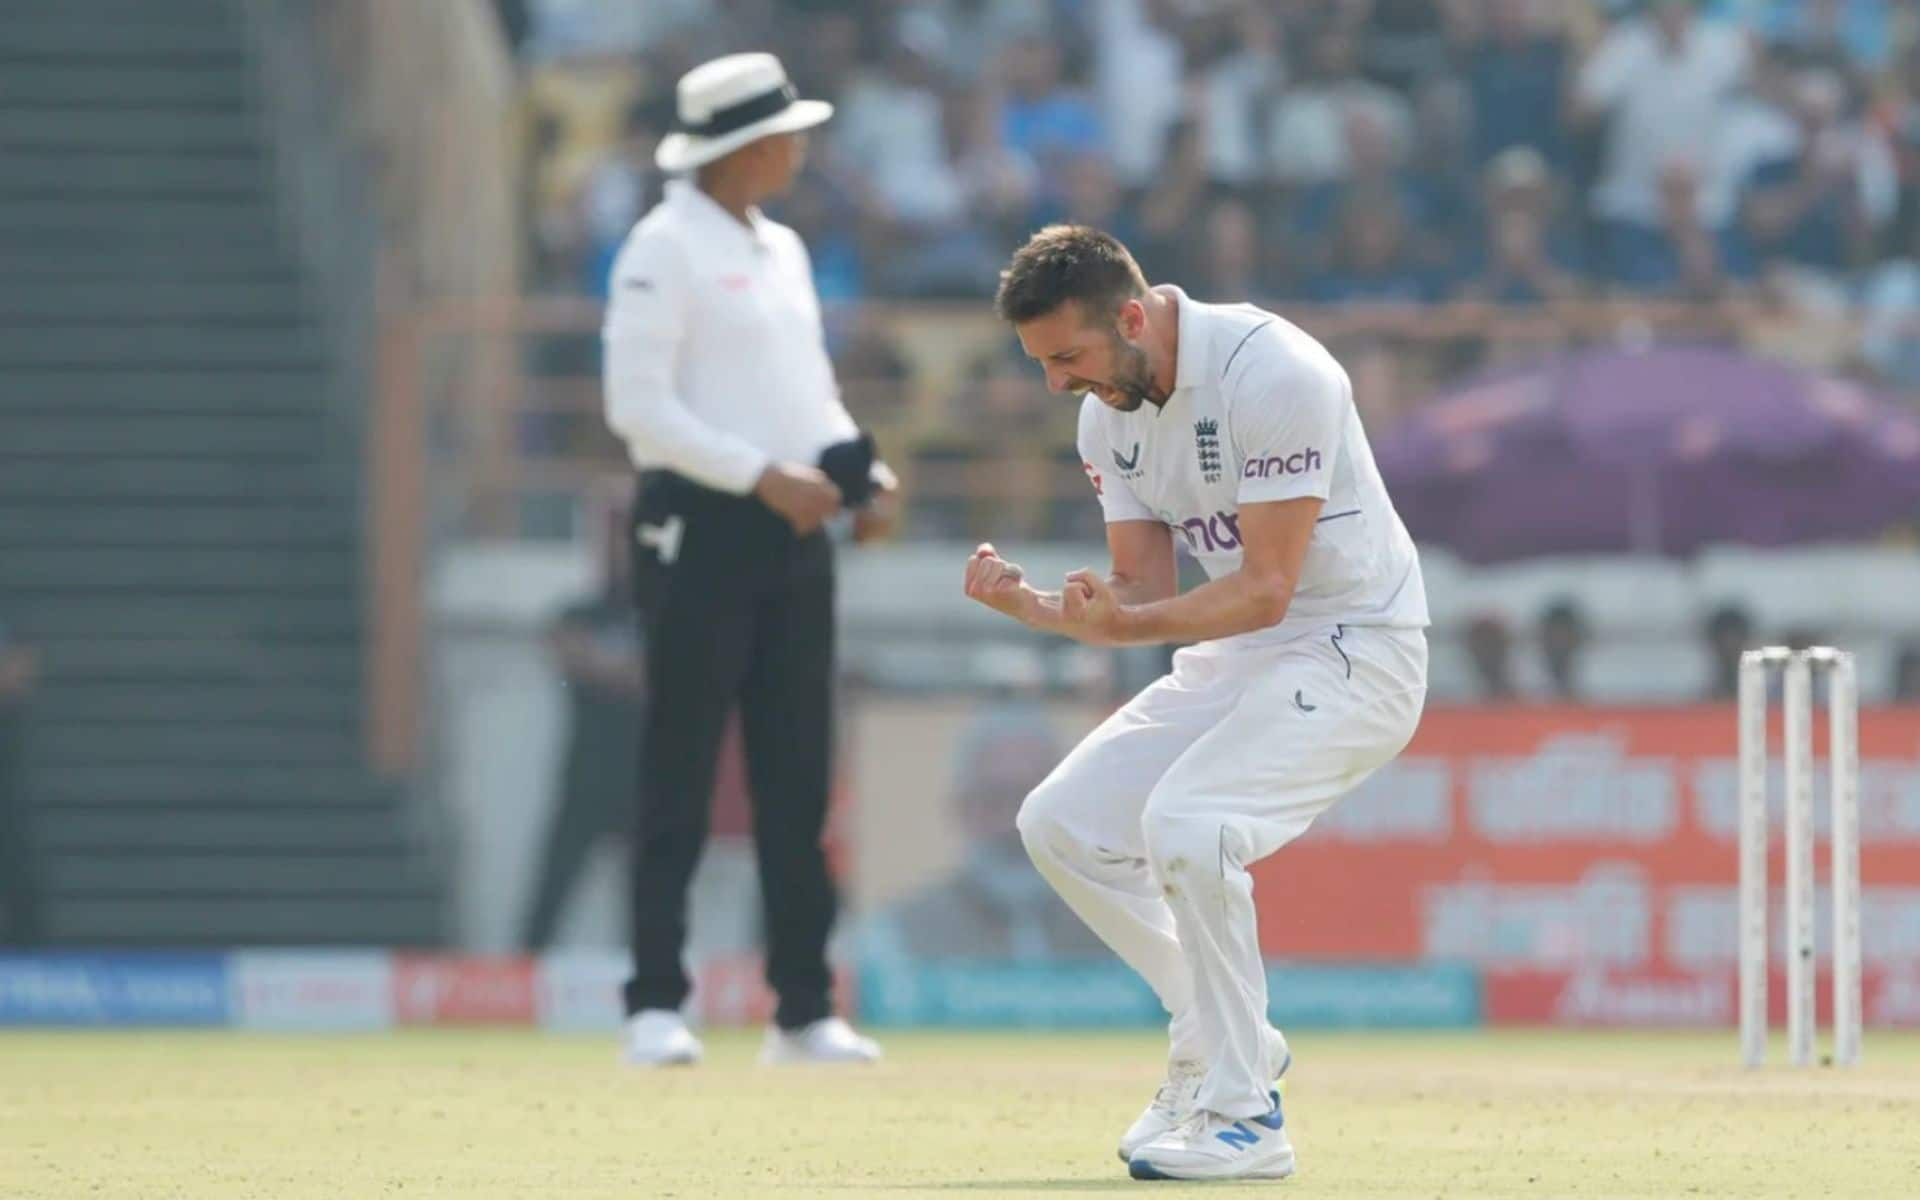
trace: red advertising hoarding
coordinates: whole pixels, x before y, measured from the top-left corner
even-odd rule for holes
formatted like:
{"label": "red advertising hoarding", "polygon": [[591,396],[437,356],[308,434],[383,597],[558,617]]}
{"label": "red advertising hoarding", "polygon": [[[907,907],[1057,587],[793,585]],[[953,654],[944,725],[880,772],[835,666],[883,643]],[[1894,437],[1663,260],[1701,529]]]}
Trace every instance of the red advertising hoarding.
{"label": "red advertising hoarding", "polygon": [[[1309,834],[1256,868],[1263,948],[1271,956],[1334,959],[1438,958],[1474,963],[1487,974],[1489,1015],[1494,1020],[1717,1025],[1729,1020],[1737,913],[1737,784],[1735,716],[1731,706],[1631,709],[1517,707],[1431,709],[1402,759],[1325,815]],[[1920,1023],[1920,758],[1920,708],[1864,710],[1859,718],[1863,942],[1869,1023]],[[1825,736],[1817,744],[1821,957],[1826,957]],[[1780,903],[1778,719],[1773,736],[1774,904]]]}

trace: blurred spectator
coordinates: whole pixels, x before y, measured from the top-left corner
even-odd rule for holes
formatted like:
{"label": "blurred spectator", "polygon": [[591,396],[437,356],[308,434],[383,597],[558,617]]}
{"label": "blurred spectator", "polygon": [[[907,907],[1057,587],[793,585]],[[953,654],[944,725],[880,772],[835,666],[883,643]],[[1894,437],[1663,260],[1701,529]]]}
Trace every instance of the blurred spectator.
{"label": "blurred spectator", "polygon": [[671,127],[671,108],[663,109],[657,97],[646,97],[629,106],[623,138],[586,176],[579,200],[580,224],[585,242],[582,289],[586,294],[605,298],[613,259],[640,216],[660,200],[664,179],[652,160],[659,140]]}
{"label": "blurred spectator", "polygon": [[1000,113],[1000,137],[1008,148],[1025,156],[1038,170],[1043,182],[1055,176],[1061,166],[1076,156],[1105,154],[1109,146],[1104,121],[1089,99],[1063,79],[1062,50],[1050,40],[1031,38],[1013,44],[1004,59],[1005,90]]}
{"label": "blurred spectator", "polygon": [[1896,703],[1920,703],[1920,644],[1910,643],[1901,647],[1897,654],[1893,674],[1891,698]]}
{"label": "blurred spectator", "polygon": [[1136,256],[1149,278],[1176,276],[1190,264],[1194,214],[1204,209],[1211,190],[1207,173],[1205,145],[1201,128],[1191,121],[1176,126],[1170,138],[1168,159],[1136,204],[1137,230]]}
{"label": "blurred spectator", "polygon": [[1715,0],[1715,10],[1735,10],[1764,41],[1789,49],[1798,61],[1838,68],[1877,72],[1885,66],[1896,43],[1894,35],[1895,0]]}
{"label": "blurred spectator", "polygon": [[949,77],[963,86],[974,87],[984,82],[1002,46],[1021,37],[1048,36],[1052,29],[1047,7],[1028,0],[923,0],[910,6],[902,15],[902,22],[918,36],[927,35]]}
{"label": "blurred spectator", "polygon": [[1384,131],[1391,159],[1402,160],[1411,141],[1412,112],[1405,98],[1358,75],[1356,35],[1338,22],[1329,22],[1312,38],[1307,76],[1284,93],[1273,111],[1269,129],[1269,160],[1273,174],[1283,183],[1308,184],[1329,182],[1349,174],[1349,117],[1356,112],[1368,113]]}
{"label": "blurred spectator", "polygon": [[1341,218],[1363,195],[1391,195],[1411,233],[1410,253],[1422,266],[1436,271],[1452,265],[1458,256],[1461,238],[1456,224],[1462,207],[1442,176],[1403,169],[1392,135],[1378,112],[1363,106],[1349,110],[1345,122],[1347,174],[1340,179],[1305,187],[1295,213],[1297,236],[1303,246],[1324,245]]}
{"label": "blurred spectator", "polygon": [[886,959],[982,959],[1033,962],[1107,955],[1103,944],[1051,889],[1033,867],[1014,825],[1023,798],[1054,768],[1065,750],[1044,707],[1033,701],[1009,696],[986,704],[960,736],[955,753],[951,797],[956,823],[968,841],[964,860],[951,876],[903,899],[871,918],[861,941],[865,955]]}
{"label": "blurred spectator", "polygon": [[856,309],[850,326],[834,348],[833,358],[845,406],[862,428],[901,416],[909,399],[907,393],[912,367],[884,320],[882,311],[874,306]]}
{"label": "blurred spectator", "polygon": [[1216,55],[1196,73],[1193,90],[1193,118],[1199,122],[1205,176],[1219,183],[1236,186],[1255,185],[1266,173],[1266,147],[1260,136],[1262,116],[1287,78],[1280,24],[1267,4],[1247,1],[1234,7],[1221,24]]}
{"label": "blurred spectator", "polygon": [[1576,703],[1585,698],[1579,680],[1580,657],[1589,639],[1586,620],[1576,604],[1567,598],[1550,604],[1542,613],[1538,630],[1545,669],[1553,700]]}
{"label": "blurred spectator", "polygon": [[11,638],[5,626],[0,624],[0,945],[35,945],[44,937],[38,884],[35,878],[31,810],[22,782],[22,750],[28,705],[36,682],[36,660],[28,648]]}
{"label": "blurred spectator", "polygon": [[832,308],[864,298],[870,290],[867,268],[871,227],[859,220],[857,201],[839,179],[816,163],[809,162],[786,197],[767,206],[774,216],[796,229],[809,248],[815,286],[824,307]]}
{"label": "blurred spectator", "polygon": [[1193,288],[1196,297],[1208,302],[1232,303],[1258,299],[1268,294],[1261,277],[1262,252],[1258,225],[1252,209],[1243,201],[1229,197],[1216,202],[1206,213],[1204,220],[1204,241]]}
{"label": "blurred spectator", "polygon": [[1876,230],[1893,215],[1897,187],[1893,158],[1886,144],[1864,123],[1845,119],[1846,94],[1844,81],[1829,71],[1802,73],[1793,86],[1794,115],[1799,126],[1795,151],[1761,164],[1754,172],[1745,214],[1746,232],[1761,263],[1781,260],[1837,276],[1868,256]]}
{"label": "blurred spectator", "polygon": [[816,6],[800,21],[796,39],[798,52],[781,56],[790,62],[791,80],[799,94],[841,103],[843,90],[859,78],[863,43],[863,33],[858,10],[852,6]]}
{"label": "blurred spectator", "polygon": [[569,712],[566,748],[522,938],[523,946],[536,950],[550,946],[566,903],[596,844],[605,837],[630,834],[638,784],[638,749],[644,688],[638,612],[634,600],[629,512],[624,491],[603,493],[599,518],[598,582],[594,593],[564,608],[549,634],[548,645],[566,691]]}
{"label": "blurred spectator", "polygon": [[1184,53],[1181,40],[1174,31],[1178,21],[1174,0],[1103,0],[1093,8],[1091,17],[1096,53],[1096,81],[1101,111],[1108,131],[1109,159],[1118,178],[1129,187],[1144,185],[1163,158],[1167,135],[1180,116],[1183,95]]}
{"label": "blurred spectator", "polygon": [[1518,694],[1512,678],[1511,635],[1505,622],[1497,616],[1489,614],[1474,618],[1467,626],[1465,641],[1479,689],[1479,699],[1491,702],[1512,700]]}
{"label": "blurred spectator", "polygon": [[1708,652],[1711,671],[1707,699],[1732,701],[1737,698],[1741,654],[1752,647],[1753,629],[1751,617],[1743,607],[1728,605],[1715,610],[1708,618],[1703,631]]}
{"label": "blurred spectator", "polygon": [[962,217],[965,203],[964,186],[949,161],[942,99],[926,48],[901,39],[891,43],[880,67],[860,71],[844,91],[840,109],[829,136],[848,161],[859,164],[879,205],[890,218],[912,227],[941,227]]}
{"label": "blurred spectator", "polygon": [[1733,218],[1738,180],[1716,169],[1713,152],[1717,130],[1730,97],[1744,78],[1748,61],[1747,37],[1741,30],[1697,17],[1694,0],[1651,0],[1648,14],[1627,19],[1610,30],[1580,72],[1575,90],[1577,120],[1605,125],[1602,172],[1593,197],[1593,211],[1602,222],[1646,232],[1669,225],[1668,184],[1683,167],[1697,194],[1697,218],[1708,230],[1724,229]]}
{"label": "blurred spectator", "polygon": [[1103,229],[1128,242],[1137,231],[1118,178],[1107,159],[1099,155],[1081,154],[1065,162],[1060,171],[1060,190],[1056,201],[1040,206],[1031,223],[1036,226],[1059,222],[1088,225]]}
{"label": "blurred spectator", "polygon": [[1332,261],[1307,287],[1308,298],[1318,303],[1415,303],[1431,299],[1435,290],[1431,274],[1421,271],[1411,252],[1405,214],[1398,197],[1389,192],[1373,191],[1352,196],[1344,211]]}
{"label": "blurred spectator", "polygon": [[1551,164],[1561,165],[1564,155],[1562,99],[1566,89],[1567,53],[1563,38],[1538,29],[1529,0],[1491,0],[1470,6],[1470,11],[1484,12],[1484,19],[1473,27],[1464,69],[1471,107],[1473,167],[1481,167],[1510,147],[1528,147]]}
{"label": "blurred spectator", "polygon": [[1730,282],[1750,275],[1750,263],[1740,231],[1731,227],[1714,228],[1707,223],[1702,210],[1698,178],[1693,167],[1677,161],[1663,171],[1660,178],[1661,224],[1655,229],[1628,222],[1612,224],[1606,244],[1613,281],[1630,291],[1677,300],[1705,303],[1726,298]]}
{"label": "blurred spectator", "polygon": [[1530,147],[1516,146],[1500,153],[1488,167],[1485,196],[1486,226],[1479,251],[1480,267],[1460,288],[1460,298],[1499,305],[1531,305],[1576,298],[1581,292],[1572,241],[1554,222],[1554,195],[1543,159]]}
{"label": "blurred spectator", "polygon": [[1401,93],[1412,93],[1446,68],[1449,51],[1442,4],[1429,0],[1366,0],[1364,17],[1366,30],[1364,68],[1366,75]]}
{"label": "blurred spectator", "polygon": [[[955,97],[948,107],[949,138],[954,147],[954,158],[967,190],[969,210],[997,240],[1003,243],[1022,235],[1038,192],[1039,173],[1031,159],[1010,149],[1000,138],[1000,112],[992,94],[982,89]],[[995,254],[995,270],[999,265],[999,254]]]}

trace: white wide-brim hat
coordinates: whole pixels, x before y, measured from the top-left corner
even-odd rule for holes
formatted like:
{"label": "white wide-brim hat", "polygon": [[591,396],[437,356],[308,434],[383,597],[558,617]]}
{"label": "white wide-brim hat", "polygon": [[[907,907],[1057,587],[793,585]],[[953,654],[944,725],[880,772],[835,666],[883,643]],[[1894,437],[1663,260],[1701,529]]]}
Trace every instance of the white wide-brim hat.
{"label": "white wide-brim hat", "polygon": [[669,173],[683,173],[714,161],[762,137],[807,129],[827,121],[834,111],[830,103],[798,98],[778,57],[767,53],[745,53],[721,57],[690,70],[677,83],[677,108],[681,128],[662,139],[654,154],[658,168]]}

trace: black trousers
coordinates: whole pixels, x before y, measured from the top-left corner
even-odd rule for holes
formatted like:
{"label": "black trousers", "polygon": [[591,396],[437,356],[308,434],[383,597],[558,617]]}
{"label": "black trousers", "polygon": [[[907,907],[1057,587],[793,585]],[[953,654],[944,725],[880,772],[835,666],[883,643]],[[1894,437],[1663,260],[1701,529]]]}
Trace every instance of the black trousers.
{"label": "black trousers", "polygon": [[834,582],[831,544],[823,533],[802,538],[758,501],[710,491],[672,474],[647,474],[636,499],[636,579],[645,630],[648,685],[632,887],[635,970],[625,989],[626,1011],[680,1007],[691,989],[682,961],[688,885],[707,837],[710,799],[725,722],[736,703],[741,712],[767,943],[767,979],[778,998],[776,1024],[791,1030],[830,1014],[830,982],[824,949],[838,903],[821,842],[828,804],[832,737],[831,697],[834,656]]}

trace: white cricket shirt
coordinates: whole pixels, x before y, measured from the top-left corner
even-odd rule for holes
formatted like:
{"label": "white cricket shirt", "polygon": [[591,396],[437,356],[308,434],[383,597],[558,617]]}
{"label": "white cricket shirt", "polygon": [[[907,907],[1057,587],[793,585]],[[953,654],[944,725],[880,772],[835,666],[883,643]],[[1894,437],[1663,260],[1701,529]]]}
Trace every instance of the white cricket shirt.
{"label": "white cricket shirt", "polygon": [[827,351],[808,253],[796,232],[751,209],[749,228],[687,180],[669,182],[665,198],[636,225],[615,260],[604,327],[606,416],[609,425],[626,443],[636,467],[670,469],[710,488],[745,495],[771,460],[816,465],[822,449],[858,434],[842,402]]}
{"label": "white cricket shirt", "polygon": [[1255,306],[1202,304],[1169,287],[1179,306],[1175,388],[1163,407],[1146,403],[1130,414],[1116,411],[1091,394],[1083,398],[1078,435],[1080,454],[1109,522],[1144,520],[1165,523],[1214,580],[1238,570],[1243,560],[1237,518],[1243,504],[1317,496],[1325,502],[1291,604],[1281,623],[1240,638],[1279,641],[1338,624],[1423,628],[1429,620],[1418,555],[1378,473],[1344,370],[1319,342],[1286,320]]}

